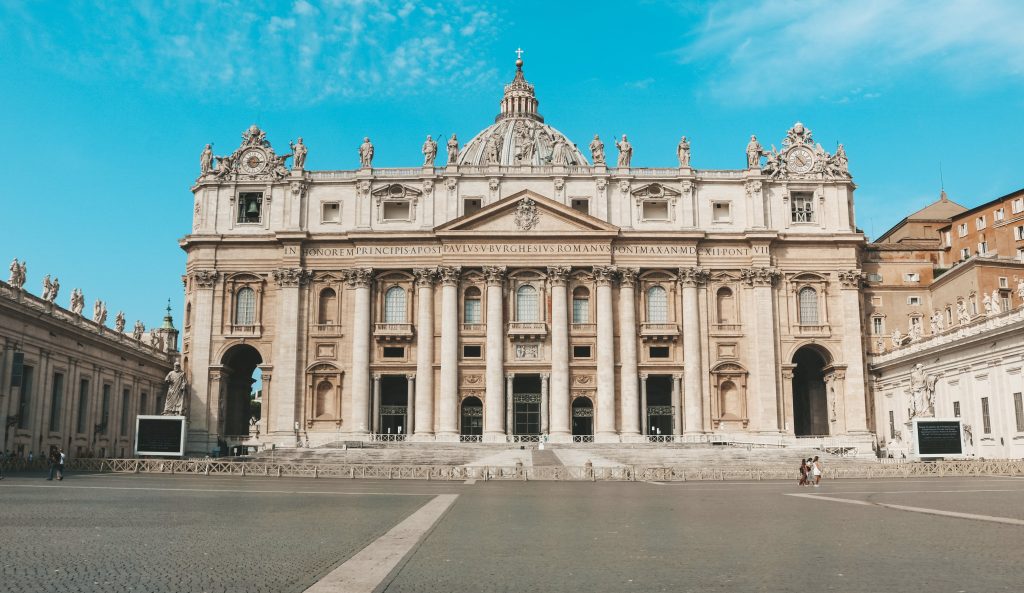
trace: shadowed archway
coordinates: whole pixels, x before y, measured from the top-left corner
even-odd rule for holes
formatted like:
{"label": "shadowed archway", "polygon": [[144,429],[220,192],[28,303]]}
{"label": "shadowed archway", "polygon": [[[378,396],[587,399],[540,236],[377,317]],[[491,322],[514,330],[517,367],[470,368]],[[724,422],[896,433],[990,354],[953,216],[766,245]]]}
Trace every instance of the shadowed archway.
{"label": "shadowed archway", "polygon": [[799,436],[821,436],[829,434],[828,409],[825,379],[825,369],[829,362],[824,354],[814,347],[805,346],[797,350],[792,361],[795,365],[792,382],[794,435]]}
{"label": "shadowed archway", "polygon": [[220,434],[224,436],[248,435],[249,431],[250,410],[253,386],[256,382],[255,374],[258,366],[263,362],[262,355],[253,347],[246,344],[238,344],[228,349],[222,357],[223,375],[223,384],[219,406],[220,418]]}

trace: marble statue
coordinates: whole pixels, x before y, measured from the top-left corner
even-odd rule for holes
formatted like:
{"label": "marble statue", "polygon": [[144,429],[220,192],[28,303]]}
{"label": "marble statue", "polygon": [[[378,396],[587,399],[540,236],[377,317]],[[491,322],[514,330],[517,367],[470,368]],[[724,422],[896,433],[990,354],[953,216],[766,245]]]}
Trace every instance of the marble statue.
{"label": "marble statue", "polygon": [[934,417],[934,393],[937,376],[934,374],[925,374],[923,364],[917,363],[910,372],[910,392],[911,418],[916,417]]}
{"label": "marble statue", "polygon": [[174,367],[166,376],[164,382],[168,386],[162,415],[173,415],[171,416],[183,415],[187,385],[185,373],[181,368],[180,362],[175,362]]}
{"label": "marble statue", "polygon": [[437,153],[438,147],[436,140],[435,142],[430,135],[428,135],[422,147],[422,153],[424,156],[424,160],[423,167],[433,167]]}
{"label": "marble statue", "polygon": [[594,137],[589,146],[591,153],[592,161],[594,165],[605,165],[606,162],[605,157],[605,148],[603,142],[600,140],[599,135],[595,134]]}
{"label": "marble statue", "polygon": [[41,297],[44,300],[49,300],[49,296],[52,289],[52,284],[49,273],[43,277],[43,287]]}
{"label": "marble statue", "polygon": [[1018,296],[1021,301],[1021,307],[1024,307],[1024,277],[1018,281],[1017,292]]}
{"label": "marble statue", "polygon": [[201,175],[205,176],[213,171],[213,160],[214,158],[211,144],[206,144],[204,149],[201,154],[200,162],[201,168]]}
{"label": "marble statue", "polygon": [[891,337],[891,341],[893,348],[899,348],[902,344],[903,338],[902,334],[898,328],[893,330]]}
{"label": "marble statue", "polygon": [[364,141],[359,148],[359,152],[361,168],[371,168],[374,155],[374,147],[369,138],[370,137],[364,137]]}
{"label": "marble statue", "polygon": [[983,297],[983,306],[986,317],[991,317],[994,313],[993,301],[989,294],[985,294]]}
{"label": "marble statue", "polygon": [[150,345],[154,348],[158,350],[162,350],[163,346],[163,342],[162,338],[159,334],[154,331],[150,333]]}
{"label": "marble statue", "polygon": [[10,266],[10,273],[8,283],[13,287],[17,289],[21,289],[25,282],[26,268],[26,264],[23,262],[19,264],[19,262],[15,257]]}
{"label": "marble statue", "polygon": [[45,297],[47,301],[53,303],[56,299],[58,295],[60,287],[59,278],[54,277],[50,290],[49,294]]}
{"label": "marble statue", "polygon": [[957,320],[959,325],[964,325],[970,322],[970,316],[967,311],[966,304],[962,300],[957,302]]}
{"label": "marble statue", "polygon": [[839,172],[844,173],[848,173],[848,159],[843,144],[839,143],[833,159]]}
{"label": "marble statue", "polygon": [[234,155],[227,155],[223,156],[219,156],[215,157],[217,161],[217,167],[214,174],[219,178],[221,178],[232,172],[234,163]]}
{"label": "marble statue", "polygon": [[1001,297],[998,290],[993,290],[991,297],[991,307],[992,315],[998,315],[1002,313]]}
{"label": "marble statue", "polygon": [[105,325],[106,320],[107,316],[107,311],[105,305],[101,300],[97,299],[94,304],[93,315],[93,321],[101,325]]}
{"label": "marble statue", "polygon": [[123,333],[125,326],[125,319],[123,311],[118,311],[115,317],[115,328],[118,333]]}
{"label": "marble statue", "polygon": [[265,139],[265,132],[260,129],[256,124],[253,124],[242,134],[243,146],[269,146],[269,142]]}
{"label": "marble statue", "polygon": [[690,168],[690,144],[686,137],[687,136],[682,136],[677,148],[677,155],[680,168]]}
{"label": "marble statue", "polygon": [[302,137],[299,137],[295,143],[288,143],[293,153],[293,170],[303,170],[308,150],[306,146],[304,145]]}
{"label": "marble statue", "polygon": [[764,152],[762,147],[757,140],[755,135],[751,135],[750,140],[746,148],[747,163],[748,169],[755,169],[760,167],[760,159]]}
{"label": "marble statue", "polygon": [[881,336],[876,339],[876,344],[875,344],[877,353],[878,352],[880,352],[884,351],[884,340]]}
{"label": "marble statue", "polygon": [[71,311],[75,314],[81,316],[84,308],[84,296],[81,290],[76,288],[71,292],[70,304]]}
{"label": "marble statue", "polygon": [[141,342],[145,328],[144,324],[141,321],[137,320],[133,328],[132,334],[132,338],[137,341]]}
{"label": "marble statue", "polygon": [[554,144],[552,150],[551,163],[555,165],[564,165],[568,159],[568,151],[565,139],[560,135],[556,135],[554,139]]}
{"label": "marble statue", "polygon": [[920,323],[914,323],[910,325],[909,334],[910,342],[915,343],[921,340],[922,336],[922,327]]}
{"label": "marble statue", "polygon": [[489,165],[498,165],[500,162],[500,149],[501,137],[494,133],[492,136],[488,138],[485,144],[486,162]]}
{"label": "marble statue", "polygon": [[456,134],[453,133],[447,144],[447,165],[454,165],[456,164],[459,151],[459,143]]}
{"label": "marble statue", "polygon": [[628,141],[627,136],[623,133],[621,141],[616,141],[615,143],[619,153],[618,157],[617,166],[621,168],[629,168],[631,161],[633,149],[631,145]]}
{"label": "marble statue", "polygon": [[941,332],[944,328],[943,314],[939,310],[935,310],[930,319],[930,326],[931,334],[937,334]]}

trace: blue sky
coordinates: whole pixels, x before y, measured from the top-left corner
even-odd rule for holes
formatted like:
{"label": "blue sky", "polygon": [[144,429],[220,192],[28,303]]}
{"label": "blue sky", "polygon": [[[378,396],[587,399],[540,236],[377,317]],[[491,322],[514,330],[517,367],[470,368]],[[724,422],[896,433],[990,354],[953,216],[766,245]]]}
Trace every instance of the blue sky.
{"label": "blue sky", "polygon": [[132,321],[158,324],[168,296],[179,321],[184,256],[175,242],[190,229],[192,183],[203,144],[213,142],[218,153],[232,151],[246,126],[258,121],[278,149],[300,134],[310,148],[307,169],[355,168],[358,145],[365,134],[375,140],[377,166],[416,166],[424,134],[457,134],[465,140],[494,120],[503,84],[513,76],[514,49],[523,47],[527,78],[536,85],[542,115],[583,147],[592,135],[629,134],[639,166],[671,166],[680,134],[691,138],[696,168],[740,168],[751,132],[766,145],[777,144],[793,121],[802,120],[829,151],[843,141],[855,180],[858,224],[872,237],[939,194],[939,162],[950,197],[969,207],[1024,186],[1024,34],[1024,2],[761,1],[716,3],[522,2],[513,3],[348,1],[322,2],[27,2],[0,0],[0,157],[8,168],[0,202],[0,256],[4,271],[12,257],[28,259],[29,287],[38,294],[43,273],[59,275],[64,306],[73,286],[84,289],[88,311],[97,296]]}

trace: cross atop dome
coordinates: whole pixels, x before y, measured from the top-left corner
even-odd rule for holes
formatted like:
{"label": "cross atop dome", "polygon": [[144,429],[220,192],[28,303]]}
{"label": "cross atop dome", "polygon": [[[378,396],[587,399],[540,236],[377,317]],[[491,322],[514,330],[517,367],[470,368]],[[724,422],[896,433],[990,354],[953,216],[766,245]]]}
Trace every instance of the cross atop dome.
{"label": "cross atop dome", "polygon": [[525,118],[543,122],[543,117],[537,112],[538,102],[535,96],[533,85],[526,80],[522,70],[523,63],[522,56],[524,50],[517,48],[516,72],[513,81],[505,86],[503,98],[500,107],[500,112],[495,121],[499,121],[508,118]]}

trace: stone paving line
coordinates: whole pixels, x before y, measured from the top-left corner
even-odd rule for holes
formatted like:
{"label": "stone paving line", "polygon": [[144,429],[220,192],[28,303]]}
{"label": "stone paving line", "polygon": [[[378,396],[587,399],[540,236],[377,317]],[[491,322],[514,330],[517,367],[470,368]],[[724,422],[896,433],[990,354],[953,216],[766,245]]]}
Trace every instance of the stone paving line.
{"label": "stone paving line", "polygon": [[[786,496],[796,497],[822,501],[844,503],[874,507],[878,507],[911,512],[989,522],[1000,523],[1010,525],[1024,526],[1024,520],[1011,518],[943,510],[920,507],[843,498],[822,494],[798,493],[787,493]],[[984,490],[966,491],[962,490],[949,492],[967,493],[972,492],[1011,492],[1015,490],[996,490],[988,489]],[[939,491],[931,491],[935,493]]]}

